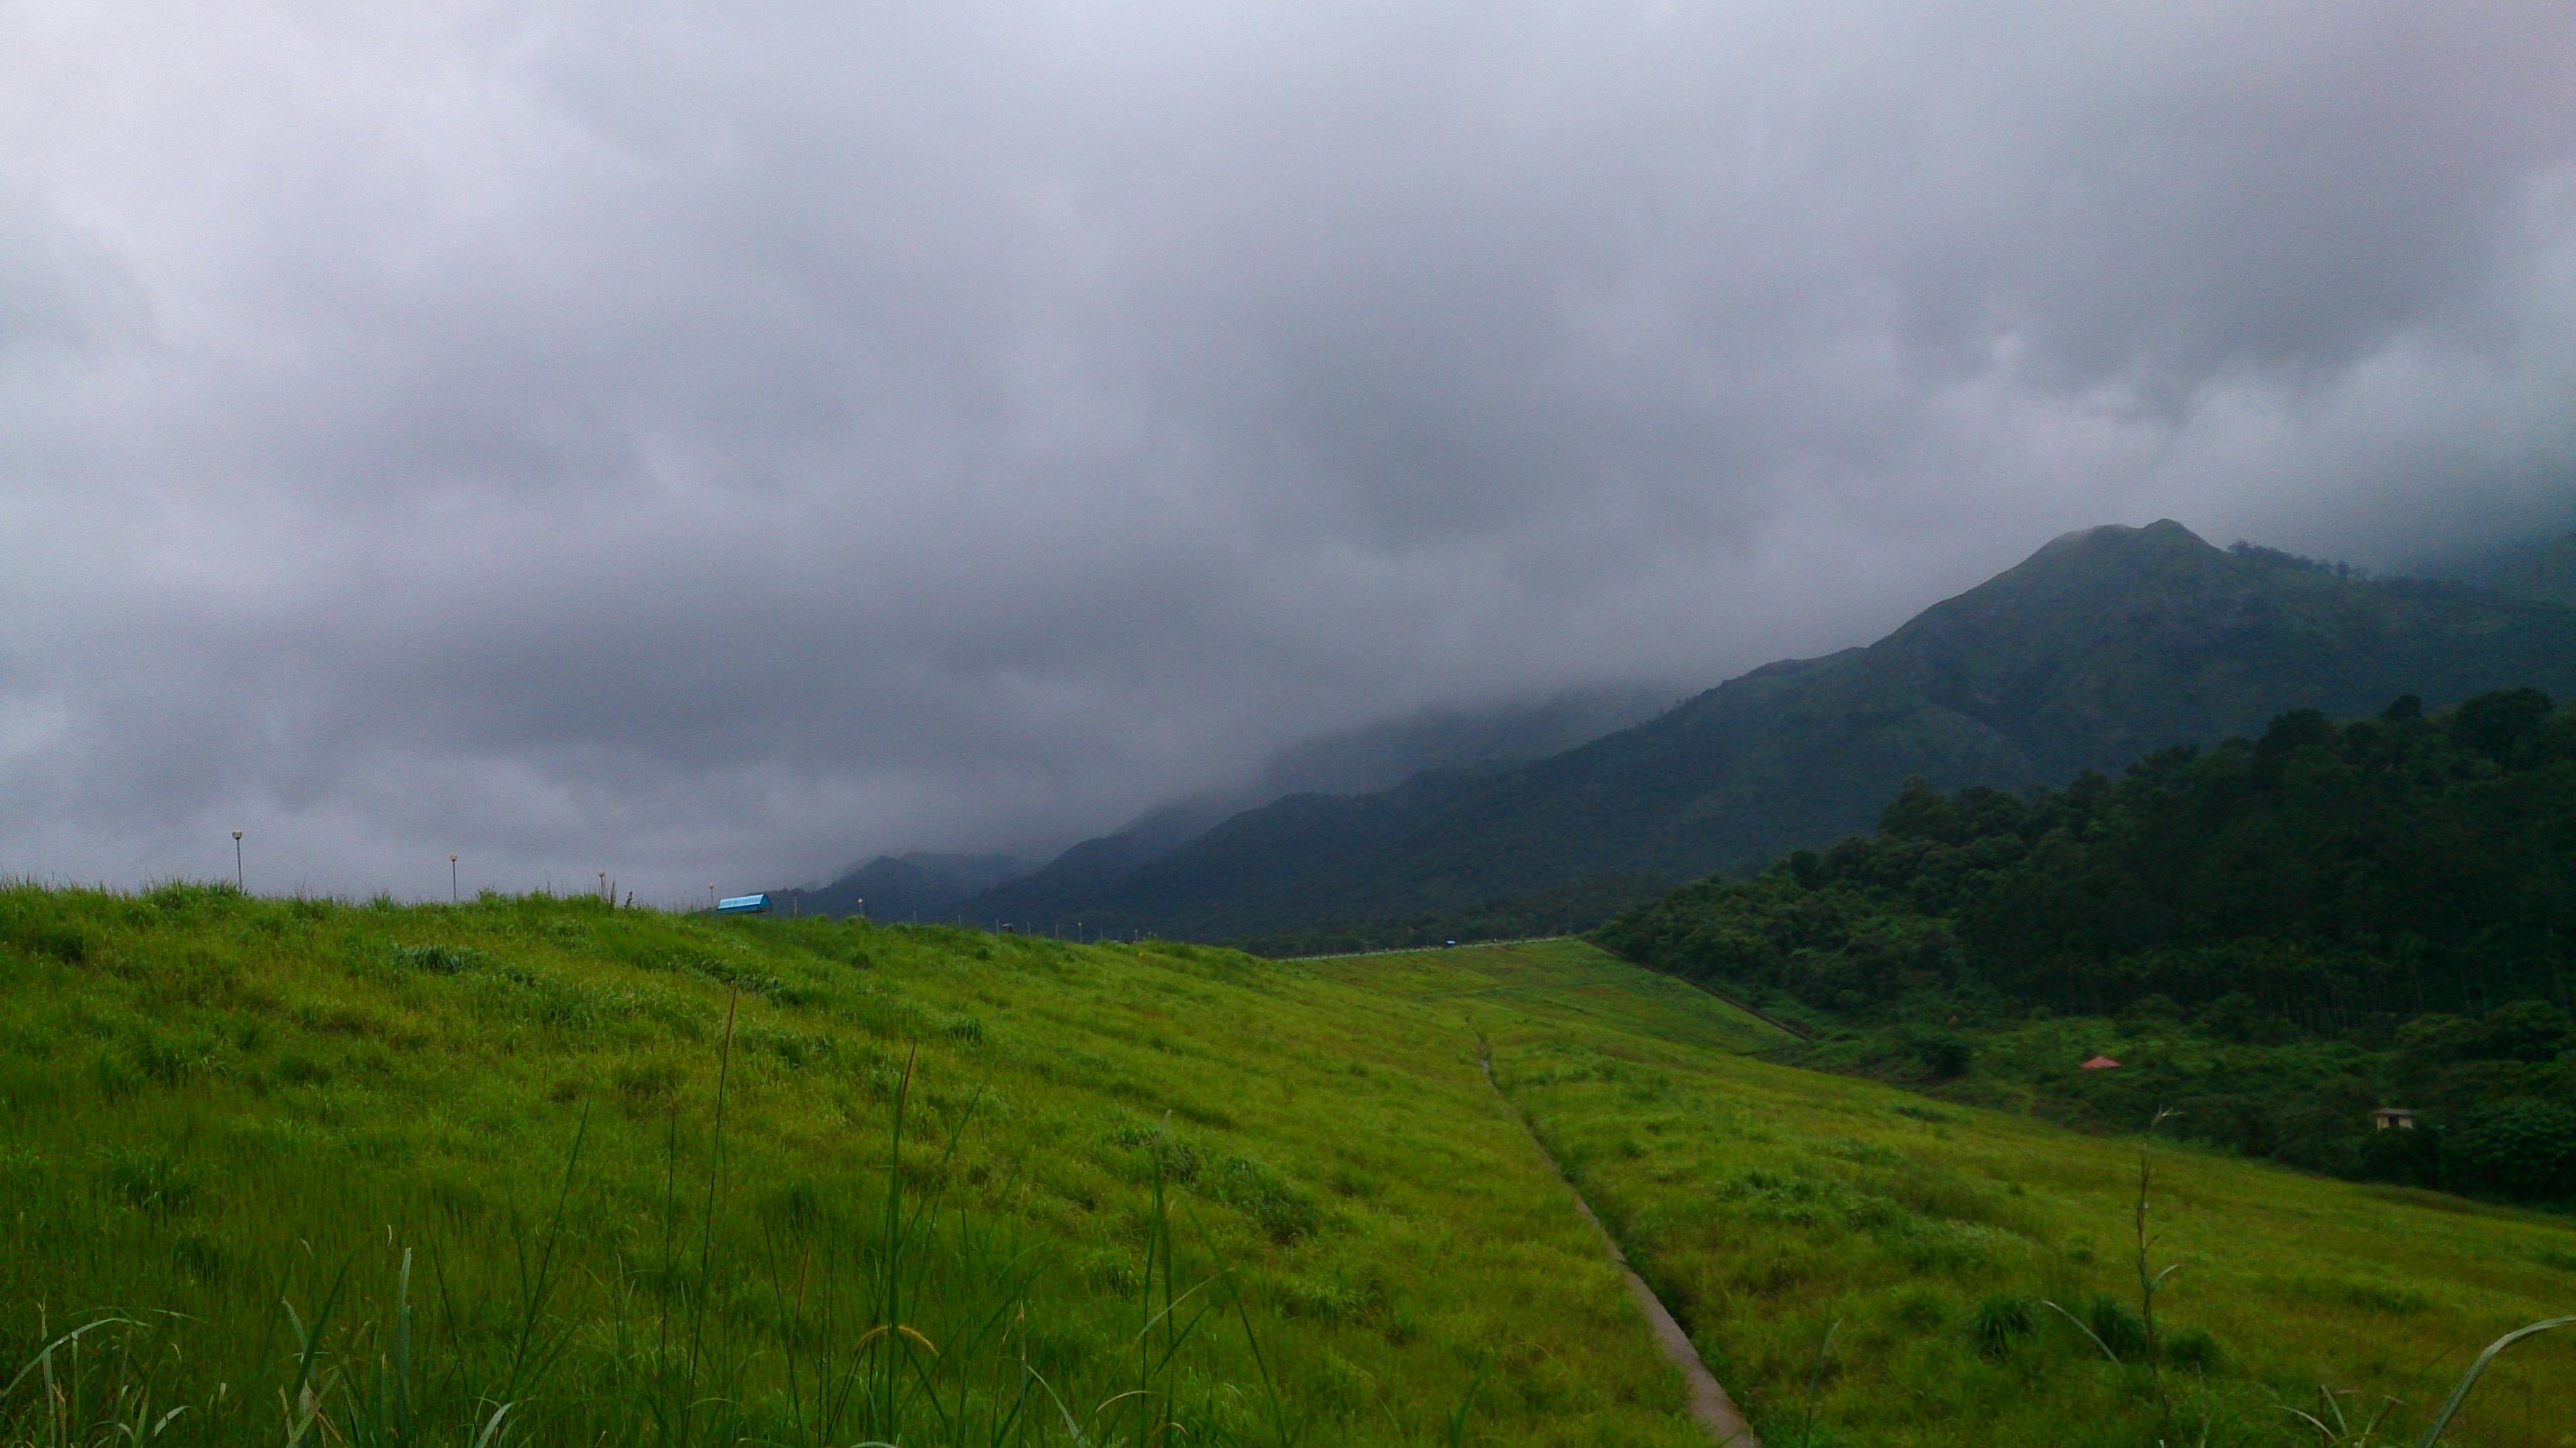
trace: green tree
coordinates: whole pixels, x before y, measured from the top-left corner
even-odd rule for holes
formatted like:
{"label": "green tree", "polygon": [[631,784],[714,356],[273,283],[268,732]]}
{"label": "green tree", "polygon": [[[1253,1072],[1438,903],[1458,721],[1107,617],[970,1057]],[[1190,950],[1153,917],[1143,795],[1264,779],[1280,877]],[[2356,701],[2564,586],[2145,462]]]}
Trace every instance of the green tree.
{"label": "green tree", "polygon": [[2474,1184],[2522,1200],[2558,1199],[2576,1193],[2576,1108],[2527,1096],[2489,1103],[2468,1112],[2451,1134],[2450,1156]]}

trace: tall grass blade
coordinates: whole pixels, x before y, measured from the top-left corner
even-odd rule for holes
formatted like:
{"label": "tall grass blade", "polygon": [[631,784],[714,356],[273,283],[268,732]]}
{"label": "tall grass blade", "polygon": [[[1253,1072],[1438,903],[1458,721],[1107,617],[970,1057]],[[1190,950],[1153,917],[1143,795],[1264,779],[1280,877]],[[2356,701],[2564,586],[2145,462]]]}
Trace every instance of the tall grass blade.
{"label": "tall grass blade", "polygon": [[392,1421],[400,1442],[408,1444],[417,1437],[410,1390],[412,1317],[409,1296],[413,1251],[407,1247],[403,1254],[397,1284],[396,1329],[392,1363],[393,1381]]}
{"label": "tall grass blade", "polygon": [[2041,1299],[2042,1305],[2057,1312],[2071,1323],[2088,1338],[2103,1355],[2105,1359],[2115,1364],[2121,1361],[2117,1354],[2093,1328],[2066,1308],[2052,1300]]}
{"label": "tall grass blade", "polygon": [[1224,1283],[1261,1381],[1271,1414],[1274,1435],[1281,1448],[1292,1448],[1299,1435],[1291,1426],[1276,1379],[1269,1367],[1242,1296],[1240,1281],[1212,1236],[1192,1212],[1189,1217],[1218,1268],[1212,1280]]}
{"label": "tall grass blade", "polygon": [[136,1320],[105,1316],[63,1334],[41,1348],[0,1393],[0,1405],[4,1405],[27,1378],[49,1363],[53,1352],[74,1343],[90,1332],[109,1325],[141,1326]]}
{"label": "tall grass blade", "polygon": [[2526,1339],[2554,1329],[2576,1324],[2576,1315],[2540,1321],[2508,1333],[2489,1344],[2465,1372],[2419,1442],[2418,1448],[2434,1448],[2484,1372],[2503,1351]]}
{"label": "tall grass blade", "polygon": [[355,1260],[354,1252],[337,1272],[309,1333],[290,1303],[283,1304],[299,1342],[298,1373],[292,1390],[280,1390],[288,1411],[288,1448],[301,1448],[313,1431],[332,1382],[327,1378],[317,1384],[314,1373],[320,1363],[324,1331],[335,1312]]}
{"label": "tall grass blade", "polygon": [[1446,1424],[1448,1448],[1464,1448],[1466,1427],[1476,1398],[1483,1385],[1490,1370],[1490,1359],[1479,1363],[1478,1368],[1459,1404],[1449,1414]]}
{"label": "tall grass blade", "polygon": [[1801,1431],[1801,1448],[1812,1448],[1815,1417],[1815,1398],[1829,1365],[1831,1344],[1842,1323],[1842,1319],[1836,1319],[1828,1328],[1819,1344],[1813,1368],[1806,1383],[1803,1404],[1803,1421]]}
{"label": "tall grass blade", "polygon": [[726,1096],[740,991],[737,984],[729,992],[724,1036],[720,1050],[719,1073],[714,1105],[706,1197],[703,1213],[699,1271],[692,1311],[691,1343],[685,1396],[682,1404],[680,1443],[685,1446],[693,1436],[699,1373],[703,1352],[703,1333],[706,1304],[711,1293],[713,1224],[722,1174],[722,1154]]}
{"label": "tall grass blade", "polygon": [[[513,1403],[543,1375],[561,1349],[563,1338],[540,1347],[536,1329],[553,1286],[553,1271],[562,1236],[565,1215],[589,1128],[590,1112],[585,1108],[569,1153],[533,1283],[524,1293],[523,1311],[503,1392],[498,1396]],[[521,1280],[526,1281],[523,1252]]]}

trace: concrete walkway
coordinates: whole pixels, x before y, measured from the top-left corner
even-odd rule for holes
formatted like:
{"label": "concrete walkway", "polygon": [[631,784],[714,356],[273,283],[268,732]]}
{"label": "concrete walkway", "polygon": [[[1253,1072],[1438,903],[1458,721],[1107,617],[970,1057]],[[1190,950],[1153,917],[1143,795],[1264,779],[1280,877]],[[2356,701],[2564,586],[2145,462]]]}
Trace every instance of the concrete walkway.
{"label": "concrete walkway", "polygon": [[1683,1372],[1689,1392],[1689,1413],[1719,1443],[1734,1448],[1761,1448],[1761,1443],[1724,1389],[1706,1367],[1689,1338],[1658,1297],[1629,1264],[1621,1248],[1519,1110],[1501,1090],[1493,1074],[1489,1057],[1479,1040],[1479,1063],[1492,1090],[1522,1125],[1533,1146],[1567,1184],[1579,1210],[1599,1236],[1611,1260],[1618,1266],[1638,1307],[1649,1322],[1667,1359]]}

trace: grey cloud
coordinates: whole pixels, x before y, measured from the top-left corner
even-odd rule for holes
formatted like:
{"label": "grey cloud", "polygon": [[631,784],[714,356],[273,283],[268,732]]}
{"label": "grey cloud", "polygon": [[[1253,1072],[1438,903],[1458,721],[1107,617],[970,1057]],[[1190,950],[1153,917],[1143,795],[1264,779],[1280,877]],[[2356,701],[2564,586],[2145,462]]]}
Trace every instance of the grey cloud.
{"label": "grey cloud", "polygon": [[491,4],[358,15],[257,7],[0,15],[0,775],[0,869],[118,881],[220,868],[227,829],[255,826],[276,885],[431,892],[450,848],[509,886],[606,864],[652,891],[794,877],[884,847],[1042,848],[1159,799],[1248,776],[1275,747],[1370,718],[1629,678],[1707,681],[1768,657],[1855,642],[2071,526],[2158,516],[2375,563],[2566,520],[2576,461],[2576,14],[2562,5],[1845,6],[770,7]]}

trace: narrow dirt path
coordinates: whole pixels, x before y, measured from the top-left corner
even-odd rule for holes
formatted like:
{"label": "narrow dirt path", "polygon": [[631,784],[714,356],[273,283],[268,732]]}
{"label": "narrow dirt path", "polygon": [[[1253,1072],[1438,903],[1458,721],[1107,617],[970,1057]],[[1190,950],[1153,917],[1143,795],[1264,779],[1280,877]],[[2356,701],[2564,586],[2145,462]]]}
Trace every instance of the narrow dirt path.
{"label": "narrow dirt path", "polygon": [[1637,1305],[1652,1326],[1665,1357],[1681,1370],[1688,1386],[1690,1415],[1719,1443],[1734,1448],[1762,1448],[1761,1442],[1730,1398],[1705,1365],[1685,1332],[1653,1291],[1630,1265],[1621,1249],[1577,1187],[1535,1133],[1527,1118],[1501,1089],[1494,1076],[1488,1051],[1479,1037],[1479,1064],[1491,1089],[1522,1126],[1533,1147],[1567,1185],[1580,1212],[1593,1227],[1612,1261],[1618,1266]]}

